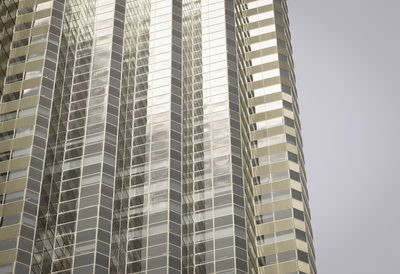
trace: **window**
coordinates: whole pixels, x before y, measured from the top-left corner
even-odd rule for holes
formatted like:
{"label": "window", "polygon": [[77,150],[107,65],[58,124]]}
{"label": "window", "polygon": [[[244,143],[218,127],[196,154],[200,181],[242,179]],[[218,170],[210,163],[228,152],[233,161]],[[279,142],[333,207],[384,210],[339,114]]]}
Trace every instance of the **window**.
{"label": "window", "polygon": [[270,255],[261,257],[258,258],[258,263],[260,267],[264,266],[273,265],[271,264],[276,264],[277,260],[276,259],[276,254],[274,254]]}
{"label": "window", "polygon": [[296,259],[296,251],[294,250],[289,250],[291,251],[282,252],[277,254],[278,256],[278,262],[280,263],[293,260]]}
{"label": "window", "polygon": [[302,240],[302,241],[306,242],[306,233],[298,229],[295,230],[296,235],[296,239]]}
{"label": "window", "polygon": [[308,263],[309,261],[308,257],[308,253],[304,252],[300,250],[297,250],[298,259],[301,261],[306,262],[304,263]]}

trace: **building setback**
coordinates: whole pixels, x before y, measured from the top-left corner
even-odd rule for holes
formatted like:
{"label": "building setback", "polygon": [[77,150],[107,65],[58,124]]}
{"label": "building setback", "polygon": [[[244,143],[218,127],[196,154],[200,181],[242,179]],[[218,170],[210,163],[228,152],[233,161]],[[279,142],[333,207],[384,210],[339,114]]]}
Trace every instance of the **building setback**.
{"label": "building setback", "polygon": [[294,74],[286,0],[6,0],[0,2],[0,273],[250,273],[316,273],[315,260]]}

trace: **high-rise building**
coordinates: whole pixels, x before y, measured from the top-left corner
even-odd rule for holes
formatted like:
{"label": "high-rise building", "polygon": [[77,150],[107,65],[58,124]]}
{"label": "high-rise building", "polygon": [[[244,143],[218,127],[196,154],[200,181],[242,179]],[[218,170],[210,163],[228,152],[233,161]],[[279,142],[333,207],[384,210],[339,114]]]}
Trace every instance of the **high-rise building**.
{"label": "high-rise building", "polygon": [[298,110],[286,0],[3,0],[0,4],[0,91],[0,273],[292,273],[316,273]]}

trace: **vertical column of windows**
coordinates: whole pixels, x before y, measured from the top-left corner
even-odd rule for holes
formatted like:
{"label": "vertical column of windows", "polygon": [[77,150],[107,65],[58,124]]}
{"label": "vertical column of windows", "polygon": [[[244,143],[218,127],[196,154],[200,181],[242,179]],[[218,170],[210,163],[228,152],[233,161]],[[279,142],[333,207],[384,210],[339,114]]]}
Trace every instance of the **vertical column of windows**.
{"label": "vertical column of windows", "polygon": [[[293,260],[298,260],[295,249],[300,248],[306,251],[308,247],[300,242],[291,242],[291,251],[282,250],[283,246],[280,242],[287,242],[295,236],[286,239],[276,227],[274,223],[290,223],[294,221],[292,215],[285,216],[285,210],[290,210],[294,207],[303,210],[303,206],[299,206],[298,201],[304,203],[301,192],[304,188],[302,170],[298,155],[302,156],[295,89],[295,81],[291,56],[290,35],[288,28],[286,2],[282,1],[271,0],[267,2],[263,1],[250,1],[243,13],[247,21],[243,25],[249,36],[246,40],[249,47],[245,57],[248,61],[247,75],[250,98],[251,130],[251,147],[253,151],[252,163],[253,167],[255,190],[254,202],[256,215],[265,211],[267,203],[272,208],[272,213],[259,215],[257,221],[258,227],[257,234],[264,239],[267,234],[270,239],[261,241],[263,246],[260,250],[259,255],[272,254],[257,261],[260,267],[266,267],[271,271],[276,271],[282,267],[281,263]],[[286,266],[285,270],[297,271],[298,267],[292,262]],[[305,226],[296,222],[299,226],[300,232],[305,231]],[[306,266],[299,264],[300,270],[304,270]],[[276,217],[269,221],[269,214]],[[286,256],[285,252],[291,252],[294,254]]]}
{"label": "vertical column of windows", "polygon": [[[103,177],[102,181],[108,184],[102,186],[102,195],[100,201],[100,216],[106,219],[111,224],[112,218],[111,213],[113,208],[112,203],[109,198],[114,199],[109,187],[114,188],[112,192],[116,193],[120,186],[115,184],[118,170],[118,166],[116,161],[118,144],[117,139],[118,125],[123,125],[125,122],[124,116],[118,116],[123,100],[121,96],[121,92],[123,52],[123,39],[126,5],[126,1],[115,1],[115,10],[112,17],[114,20],[111,51],[112,50],[111,58],[110,81],[105,132],[106,136],[105,151],[103,161]],[[105,233],[99,230],[98,239],[106,242],[108,249],[102,249],[98,248],[96,256],[95,264],[99,264],[105,268],[100,270],[96,266],[96,271],[105,272],[109,269],[109,258],[111,255],[110,235],[111,227],[104,226]],[[121,217],[122,228],[126,230],[127,225],[126,210]],[[118,257],[126,256],[126,251],[122,248],[119,252]],[[127,187],[122,194],[125,196],[125,209],[127,206]],[[129,183],[129,178],[125,178],[125,188]],[[112,179],[106,180],[108,175],[114,176]],[[127,234],[121,234],[121,240]],[[126,247],[126,241],[122,242]]]}
{"label": "vertical column of windows", "polygon": [[[241,160],[240,144],[240,130],[236,70],[236,55],[233,3],[202,1],[201,6],[202,34],[202,89],[195,93],[194,100],[195,114],[201,114],[194,117],[195,133],[194,156],[194,176],[195,232],[194,236],[195,246],[195,271],[202,273],[210,271],[226,271],[237,267],[239,271],[247,271],[246,247],[244,223],[238,218],[234,218],[235,214],[244,219],[243,187],[241,166],[235,158],[235,166],[232,161],[232,155]],[[232,145],[231,134],[235,137]],[[237,248],[239,246],[243,248],[243,252]],[[235,260],[235,256],[244,260]],[[196,111],[197,107],[201,108],[200,112]],[[236,111],[236,116],[231,112]],[[235,233],[239,237],[234,237]]]}
{"label": "vertical column of windows", "polygon": [[[49,9],[42,5],[31,4],[27,6],[20,2],[18,13],[17,8],[18,3],[11,1],[7,1],[1,4],[1,9],[4,14],[3,20],[7,20],[3,30],[7,37],[1,36],[7,40],[2,43],[2,47],[7,47],[7,54],[1,57],[7,59],[1,60],[6,64],[9,60],[9,66],[3,71],[6,75],[5,81],[1,80],[1,85],[5,84],[2,93],[0,113],[1,126],[0,141],[2,141],[1,150],[4,155],[2,161],[11,160],[8,162],[3,162],[0,168],[0,182],[24,177],[25,174],[22,165],[17,169],[13,159],[30,155],[31,136],[33,133],[38,99],[37,95],[39,90],[40,80],[38,73],[42,70],[43,62],[44,46],[39,47],[35,47],[33,32],[37,30],[37,24],[34,18],[41,17],[49,15]],[[33,28],[25,31],[26,40],[25,47],[20,50],[11,42],[18,40],[22,32],[18,31],[20,23],[25,20],[28,26]],[[12,61],[21,57],[24,61],[26,57],[36,52],[40,52],[39,56],[42,59],[26,64],[17,64]],[[40,108],[40,114],[46,116],[46,108]],[[32,70],[36,72],[34,79],[29,74]],[[28,20],[24,18],[24,10],[29,16]],[[17,141],[12,138],[22,138]],[[7,38],[13,39],[8,42]],[[10,162],[10,169],[7,167]],[[48,18],[43,18],[48,22]],[[45,14],[41,13],[45,10]],[[14,75],[21,75],[17,77]]]}
{"label": "vertical column of windows", "polygon": [[254,193],[254,188],[252,182],[253,173],[251,167],[251,153],[250,130],[249,99],[254,95],[250,92],[247,92],[246,63],[245,55],[248,48],[246,41],[250,35],[244,29],[244,27],[249,20],[242,14],[247,8],[246,2],[237,1],[235,4],[236,39],[237,60],[238,74],[238,82],[240,105],[240,113],[242,148],[243,177],[245,189],[246,222],[247,240],[248,273],[252,273],[257,271],[255,234],[254,209],[253,199]]}
{"label": "vertical column of windows", "polygon": [[83,76],[80,68],[75,66],[83,61],[82,43],[83,37],[79,21],[81,17],[80,13],[91,7],[90,2],[80,10],[74,9],[74,5],[80,2],[68,1],[64,12],[61,45],[62,49],[59,53],[57,74],[59,78],[54,89],[56,93],[53,101],[52,116],[53,136],[50,136],[47,151],[49,156],[46,171],[46,178],[43,182],[42,190],[43,204],[39,213],[40,226],[37,230],[37,242],[38,252],[40,252],[40,240],[42,236],[38,233],[43,233],[45,237],[43,241],[44,246],[42,262],[38,262],[41,266],[42,271],[51,271],[56,272],[72,268],[76,228],[77,208],[77,200],[79,193],[81,170],[80,164],[83,151],[84,126],[85,122],[84,115],[85,111],[88,85],[87,84],[88,78]]}
{"label": "vertical column of windows", "polygon": [[183,106],[182,112],[183,114],[182,125],[183,129],[182,144],[182,159],[183,163],[182,180],[182,273],[194,273],[194,266],[195,262],[194,253],[194,203],[193,196],[195,188],[194,183],[195,170],[194,161],[194,147],[201,137],[199,131],[201,114],[203,110],[201,105],[194,105],[195,95],[201,92],[202,77],[201,42],[201,18],[200,1],[184,1],[182,14],[183,18],[182,34],[183,60],[183,82],[182,90]]}
{"label": "vertical column of windows", "polygon": [[235,263],[238,272],[248,273],[247,250],[247,240],[245,201],[247,200],[245,192],[246,185],[249,181],[242,169],[243,163],[247,159],[242,159],[243,153],[241,128],[240,105],[239,101],[240,99],[238,74],[238,62],[236,42],[236,24],[234,12],[234,7],[235,1],[225,1],[226,30],[227,51],[228,69],[228,81],[230,122],[231,148],[232,154],[231,158],[232,164],[233,197],[234,209],[235,241]]}
{"label": "vertical column of windows", "polygon": [[[131,167],[129,170],[130,177],[128,227],[127,260],[127,273],[146,271],[147,246],[148,210],[148,194],[149,168],[148,164],[150,159],[149,152],[150,132],[147,128],[148,115],[147,106],[148,79],[149,63],[149,38],[150,16],[150,4],[148,1],[138,2],[131,1],[127,3],[127,22],[131,21],[136,32],[136,55],[134,56],[135,68],[132,72],[133,81],[132,86],[129,91],[133,99],[132,141],[131,156]],[[161,139],[160,145],[163,144]]]}
{"label": "vertical column of windows", "polygon": [[183,60],[182,51],[182,25],[183,9],[181,0],[172,0],[171,47],[171,88],[170,103],[171,107],[170,138],[169,181],[169,224],[168,247],[169,252],[168,261],[168,273],[181,273],[181,265],[182,251],[181,253],[182,233],[181,223],[182,203],[182,100],[183,92],[182,66]]}
{"label": "vertical column of windows", "polygon": [[75,272],[84,273],[93,271],[100,273],[106,273],[109,268],[109,261],[111,238],[112,204],[114,189],[116,163],[115,162],[117,142],[117,130],[119,110],[122,54],[122,39],[124,15],[121,11],[126,4],[120,1],[114,2],[95,1],[94,26],[92,31],[87,34],[92,37],[93,62],[91,66],[88,98],[86,131],[84,140],[85,150],[82,163],[82,185],[79,200],[79,210],[77,220],[76,247],[73,266]]}
{"label": "vertical column of windows", "polygon": [[135,15],[140,7],[138,1],[126,1],[125,5],[125,9],[121,10],[117,5],[116,10],[125,14],[125,18],[123,35],[122,66],[122,74],[118,132],[117,160],[113,205],[112,243],[110,257],[110,273],[120,273],[126,271],[127,261],[131,259],[127,252],[128,233],[128,229],[136,225],[128,223],[129,199],[130,171],[132,159],[131,150],[134,138],[132,134],[133,126],[133,111],[134,107],[133,92],[135,85],[135,81],[138,29],[140,23]]}
{"label": "vertical column of windows", "polygon": [[[228,230],[232,228],[232,209],[229,204],[231,199],[229,194],[231,191],[229,174],[230,170],[229,165],[224,167],[222,158],[222,164],[216,172],[216,177],[223,175],[214,181],[213,174],[213,164],[212,151],[216,152],[216,156],[229,158],[228,122],[226,83],[226,73],[223,69],[226,64],[225,46],[224,6],[223,2],[217,2],[213,5],[207,1],[201,1],[201,8],[201,61],[201,77],[200,89],[194,89],[194,164],[194,222],[194,261],[196,273],[215,272],[215,251],[214,230],[215,226],[227,225]],[[225,235],[218,235],[219,247],[228,247],[233,244],[233,230]],[[215,207],[216,217],[214,213],[214,201],[213,196],[219,196],[215,198],[222,201]],[[214,225],[214,219],[228,215],[224,218],[225,222],[218,222]],[[214,129],[220,129],[212,140],[212,129],[214,119]],[[215,78],[213,86],[217,92],[211,92],[211,78]],[[224,252],[228,257],[233,256],[232,252]],[[213,185],[215,185],[216,193],[214,195]],[[211,101],[213,95],[214,107]],[[216,115],[213,120],[213,111]],[[227,238],[221,240],[222,236]]]}
{"label": "vertical column of windows", "polygon": [[[147,270],[150,271],[162,267],[166,271],[165,267],[168,266],[168,251],[172,253],[181,253],[172,249],[175,245],[180,246],[179,240],[172,237],[172,233],[168,233],[170,224],[169,220],[175,201],[171,197],[174,190],[180,189],[180,182],[173,181],[169,159],[179,160],[180,156],[179,152],[173,155],[172,146],[172,142],[171,119],[172,113],[171,96],[174,88],[171,77],[172,72],[171,61],[174,55],[172,51],[172,20],[171,11],[173,14],[174,9],[172,1],[151,1],[150,20],[149,53],[149,78],[148,101],[148,111],[150,142],[149,146],[150,150],[149,169],[150,173],[149,188],[148,212],[149,220],[147,244]],[[160,119],[162,114],[165,118]],[[179,203],[175,208],[179,208]],[[163,139],[164,143],[160,143]]]}
{"label": "vertical column of windows", "polygon": [[[261,89],[255,90],[255,96],[263,96],[265,102],[255,104],[255,110],[254,121],[261,121],[254,124],[257,131],[254,135],[253,143],[260,150],[259,157],[254,163],[261,167],[256,170],[256,175],[260,175],[260,184],[273,183],[273,189],[261,186],[257,188],[258,193],[266,193],[267,199],[264,203],[272,203],[278,209],[290,206],[289,200],[291,191],[290,186],[282,180],[289,179],[289,171],[286,162],[288,158],[287,148],[281,146],[290,141],[290,136],[296,135],[286,128],[284,124],[290,124],[289,118],[284,116],[291,113],[285,112],[284,102],[291,103],[291,98],[285,94],[279,93],[279,89],[283,90],[283,86],[288,87],[293,85],[282,77],[288,76],[289,67],[283,63],[286,59],[278,46],[281,42],[281,26],[272,21],[275,37],[270,41],[260,42],[250,45],[252,50],[262,52],[269,43],[275,47],[277,54],[273,53],[277,61],[273,59],[269,59],[267,64],[265,65],[256,60],[252,73],[253,87]],[[280,246],[278,243],[277,251],[278,259],[269,255],[270,259],[266,260],[268,264],[261,264],[260,266],[284,262],[296,259],[296,255],[287,257],[283,255],[290,251],[281,252]],[[288,241],[294,237],[285,237],[284,232],[276,231],[278,232],[270,234],[274,243],[284,241]],[[276,13],[271,5],[272,9],[268,14],[274,21]],[[260,231],[270,231],[266,226]],[[264,146],[266,153],[266,155],[261,151]],[[259,20],[263,15],[259,13],[259,18],[254,20]],[[271,244],[270,240],[262,243]],[[264,252],[273,252],[268,251],[264,248]],[[280,86],[275,84],[280,82]],[[255,202],[258,203],[257,196]],[[280,222],[280,217],[276,221]],[[268,88],[270,86],[275,88]]]}
{"label": "vertical column of windows", "polygon": [[[21,232],[17,242],[15,272],[27,272],[31,261],[32,248],[39,196],[40,184],[42,175],[46,143],[48,132],[52,94],[55,78],[55,68],[54,64],[58,50],[61,22],[59,15],[63,8],[63,4],[56,1],[38,4],[25,2],[19,2],[19,13],[16,19],[16,25],[14,29],[12,48],[10,55],[9,65],[7,69],[3,96],[2,101],[9,106],[18,106],[19,112],[15,111],[15,124],[7,123],[5,129],[11,125],[15,130],[15,139],[7,145],[13,149],[12,156],[19,160],[10,162],[7,180],[13,183],[19,181],[19,187],[26,187],[20,197],[24,202],[20,201],[20,214],[14,214],[20,225],[12,229]],[[41,40],[49,35],[52,39],[37,47],[37,35],[42,36]],[[8,226],[8,217],[2,221],[2,225]],[[27,135],[34,135],[30,142],[27,137],[18,139]],[[11,258],[12,250],[9,249],[7,257]],[[27,59],[27,63],[19,64],[21,60]],[[13,204],[14,209],[19,208],[18,204]],[[49,23],[55,26],[49,30]],[[10,198],[15,198],[14,192]],[[27,99],[17,100],[22,97]],[[7,136],[13,137],[11,133]],[[36,97],[37,93],[41,96]]]}
{"label": "vertical column of windows", "polygon": [[[64,233],[60,231],[55,232],[57,216],[59,212],[65,213],[74,209],[74,204],[70,202],[64,203],[58,211],[59,198],[61,191],[69,190],[74,187],[75,183],[73,180],[70,185],[65,184],[61,189],[62,167],[62,162],[64,158],[65,142],[67,135],[67,127],[72,80],[71,66],[73,66],[74,60],[74,53],[76,44],[71,42],[69,34],[70,30],[69,26],[65,22],[65,17],[61,18],[60,13],[56,13],[59,20],[63,19],[60,44],[60,48],[58,55],[55,85],[53,91],[53,100],[52,100],[49,132],[47,140],[46,155],[44,166],[44,171],[40,193],[40,200],[35,233],[35,239],[33,251],[34,255],[31,264],[32,273],[49,272],[52,267],[55,236]],[[72,252],[72,246],[66,246],[55,251],[57,258],[61,258],[71,256]],[[69,158],[77,152],[73,150],[68,152]],[[67,17],[69,7],[67,4],[65,9]],[[61,28],[61,22],[57,23]]]}
{"label": "vertical column of windows", "polygon": [[2,1],[0,5],[0,57],[1,55],[0,62],[0,96],[2,95],[2,91],[4,86],[4,79],[6,75],[7,65],[10,55],[11,45],[13,38],[14,28],[17,14],[18,6],[18,1]]}
{"label": "vertical column of windows", "polygon": [[[53,167],[55,171],[59,171],[60,175],[56,172],[48,177],[51,183],[49,187],[51,200],[49,205],[48,214],[56,218],[55,223],[52,219],[47,220],[46,234],[55,233],[54,237],[45,240],[50,242],[50,260],[45,260],[46,266],[43,262],[42,269],[50,268],[52,272],[64,271],[74,267],[74,254],[78,248],[74,246],[76,242],[77,218],[79,205],[78,200],[81,186],[82,162],[88,99],[89,79],[88,73],[91,60],[91,38],[87,33],[93,29],[93,17],[94,1],[68,1],[65,10],[63,28],[63,40],[68,48],[68,52],[60,52],[60,56],[66,56],[65,75],[61,97],[60,121],[57,133],[57,145],[55,153],[56,160]],[[56,115],[58,106],[54,105],[54,112]],[[80,9],[76,9],[76,5],[81,5]],[[47,254],[43,253],[46,259]],[[44,189],[41,193],[46,193]]]}
{"label": "vertical column of windows", "polygon": [[[181,178],[181,55],[181,3],[173,1],[150,1],[150,17],[149,34],[144,33],[139,39],[143,38],[148,40],[148,47],[138,52],[137,86],[135,92],[135,108],[134,127],[135,135],[145,135],[136,139],[141,144],[133,148],[133,162],[131,188],[131,201],[130,216],[138,226],[130,230],[128,248],[134,252],[129,252],[136,261],[128,265],[128,271],[166,271],[178,273],[181,267],[179,260],[181,256],[180,246]],[[149,60],[146,68],[146,60]]]}

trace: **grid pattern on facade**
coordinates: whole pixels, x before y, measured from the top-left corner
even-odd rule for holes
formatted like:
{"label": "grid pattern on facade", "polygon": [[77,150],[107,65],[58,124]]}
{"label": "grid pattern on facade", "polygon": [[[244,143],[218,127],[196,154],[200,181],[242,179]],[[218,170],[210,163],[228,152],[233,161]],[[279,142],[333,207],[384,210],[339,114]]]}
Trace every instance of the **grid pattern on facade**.
{"label": "grid pattern on facade", "polygon": [[286,0],[26,0],[14,1],[8,0],[0,3],[0,45],[0,273],[204,273],[316,273],[304,162]]}
{"label": "grid pattern on facade", "polygon": [[302,142],[298,117],[297,95],[293,70],[293,64],[286,2],[280,0],[268,1],[249,1],[242,14],[245,19],[244,29],[247,33],[245,58],[248,66],[246,72],[248,79],[247,88],[249,92],[251,140],[253,173],[255,214],[256,222],[256,237],[259,272],[315,272],[314,254],[312,242],[312,232],[310,228],[310,222],[307,191],[302,148]]}

